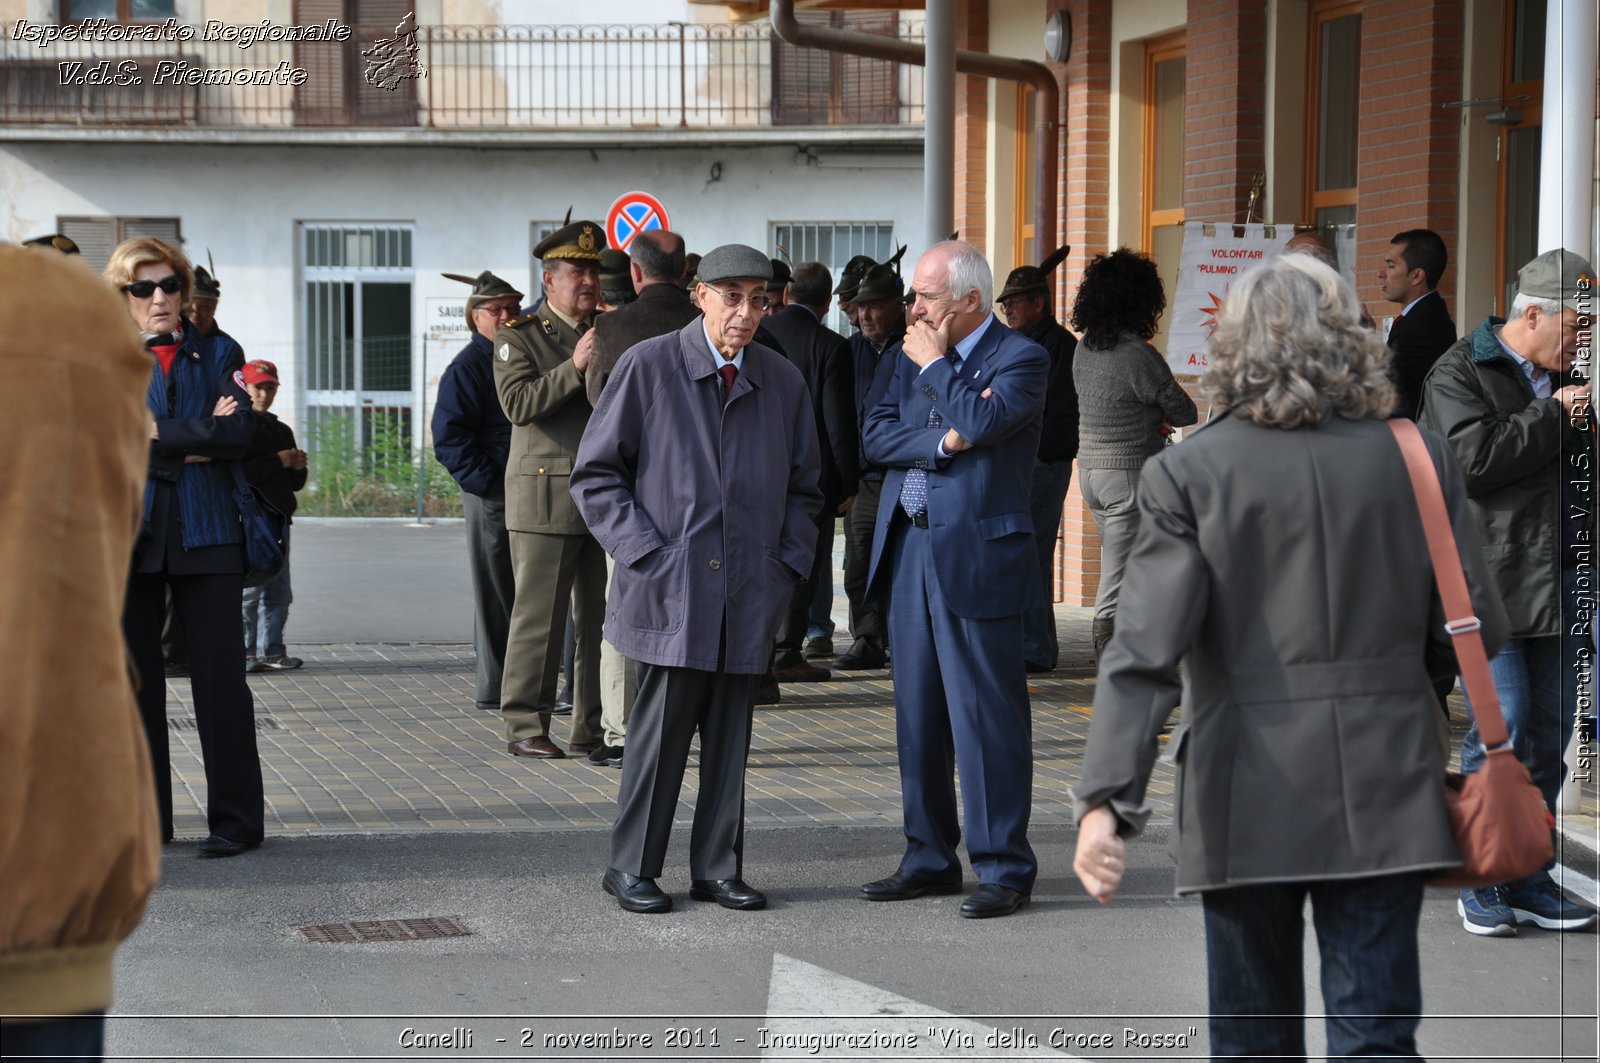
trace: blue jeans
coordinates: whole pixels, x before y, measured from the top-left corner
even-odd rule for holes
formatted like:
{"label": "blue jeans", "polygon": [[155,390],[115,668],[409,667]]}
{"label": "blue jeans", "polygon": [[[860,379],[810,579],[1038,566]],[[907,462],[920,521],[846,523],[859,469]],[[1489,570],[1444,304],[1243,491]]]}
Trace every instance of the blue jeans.
{"label": "blue jeans", "polygon": [[1038,555],[1043,591],[1042,605],[1023,614],[1023,649],[1025,661],[1053,669],[1058,663],[1059,651],[1053,603],[1053,564],[1058,530],[1060,525],[1064,500],[1070,485],[1072,464],[1070,460],[1037,464],[1033,467],[1030,508]]}
{"label": "blue jeans", "polygon": [[[1577,679],[1580,657],[1594,653],[1588,646],[1587,630],[1576,624],[1577,571],[1564,572],[1567,621],[1561,634],[1509,640],[1488,663],[1514,749],[1553,813],[1567,770],[1563,757],[1573,733],[1578,699]],[[1461,765],[1464,773],[1475,772],[1485,758],[1475,720],[1462,741]],[[1470,696],[1466,705],[1471,712]]]}
{"label": "blue jeans", "polygon": [[243,593],[242,608],[245,655],[249,657],[267,658],[286,655],[283,633],[289,608],[293,600],[290,573],[290,526],[285,526],[283,539],[284,565],[277,576],[262,586],[246,588]]}
{"label": "blue jeans", "polygon": [[1209,991],[1209,1031],[1212,1060],[1305,1059],[1305,996],[1303,966],[1304,906],[1309,895],[1320,956],[1328,1059],[1369,1056],[1417,1060],[1415,1037],[1422,1005],[1417,937],[1424,877],[1410,873],[1365,878],[1234,887],[1203,892]]}

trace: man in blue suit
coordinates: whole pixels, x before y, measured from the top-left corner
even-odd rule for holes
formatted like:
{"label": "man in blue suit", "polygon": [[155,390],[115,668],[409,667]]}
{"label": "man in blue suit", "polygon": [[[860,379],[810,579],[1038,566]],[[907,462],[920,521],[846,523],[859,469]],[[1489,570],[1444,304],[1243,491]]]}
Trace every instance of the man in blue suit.
{"label": "man in blue suit", "polygon": [[888,591],[906,851],[895,874],[861,887],[866,899],[885,901],[961,892],[960,835],[953,773],[959,763],[967,824],[967,850],[981,887],[961,903],[960,914],[971,919],[1009,915],[1027,903],[1038,865],[1026,836],[1031,806],[1031,723],[1022,646],[1022,616],[1041,598],[1040,579],[1030,514],[1031,471],[1039,440],[1050,362],[1045,349],[1003,325],[991,314],[993,273],[977,248],[951,240],[924,253],[913,274],[913,320],[887,394],[868,416],[862,434],[866,459],[887,469],[868,584]]}

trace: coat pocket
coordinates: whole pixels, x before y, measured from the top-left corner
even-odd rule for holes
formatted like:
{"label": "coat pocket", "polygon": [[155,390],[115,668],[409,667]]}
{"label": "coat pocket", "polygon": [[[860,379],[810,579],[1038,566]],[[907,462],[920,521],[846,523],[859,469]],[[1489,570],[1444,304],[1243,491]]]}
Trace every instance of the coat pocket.
{"label": "coat pocket", "polygon": [[979,534],[985,541],[991,541],[1015,534],[1032,534],[1033,526],[1030,514],[1023,512],[1012,512],[981,519],[978,523]]}
{"label": "coat pocket", "polygon": [[520,504],[519,509],[523,523],[533,525],[549,524],[566,518],[572,505],[569,492],[569,483],[573,460],[571,456],[526,454],[519,457],[518,463]]}
{"label": "coat pocket", "polygon": [[626,627],[638,630],[670,634],[682,629],[687,611],[687,587],[688,581],[687,540],[668,541],[638,560],[631,566],[618,566],[613,577],[616,582],[615,607],[612,617]]}

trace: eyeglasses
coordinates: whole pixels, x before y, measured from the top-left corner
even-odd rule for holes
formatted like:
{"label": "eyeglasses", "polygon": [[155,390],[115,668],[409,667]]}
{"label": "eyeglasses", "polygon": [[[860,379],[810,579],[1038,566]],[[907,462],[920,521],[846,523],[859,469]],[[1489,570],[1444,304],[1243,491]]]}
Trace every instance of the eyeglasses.
{"label": "eyeglasses", "polygon": [[141,280],[124,285],[121,290],[141,300],[150,299],[158,288],[168,294],[177,294],[183,289],[183,283],[180,277],[176,275],[169,275],[159,281]]}
{"label": "eyeglasses", "polygon": [[496,304],[494,305],[481,305],[474,308],[477,312],[486,312],[495,317],[503,316],[508,317],[514,316],[517,308],[511,305]]}
{"label": "eyeglasses", "polygon": [[764,311],[769,308],[771,301],[765,291],[756,292],[747,296],[743,293],[736,290],[725,290],[706,284],[707,288],[721,296],[725,306],[730,309],[735,309],[747,302],[753,310]]}

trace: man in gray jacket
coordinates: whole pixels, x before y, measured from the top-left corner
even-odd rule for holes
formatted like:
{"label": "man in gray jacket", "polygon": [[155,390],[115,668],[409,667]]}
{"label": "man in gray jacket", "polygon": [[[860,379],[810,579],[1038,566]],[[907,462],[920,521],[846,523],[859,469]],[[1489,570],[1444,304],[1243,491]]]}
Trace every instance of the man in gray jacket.
{"label": "man in gray jacket", "polygon": [[[1518,272],[1518,291],[1505,321],[1492,317],[1442,355],[1424,381],[1421,424],[1445,436],[1462,468],[1487,557],[1511,620],[1511,637],[1489,663],[1512,743],[1552,812],[1567,769],[1562,759],[1574,729],[1580,669],[1593,660],[1588,619],[1593,609],[1592,422],[1588,381],[1568,376],[1595,310],[1595,275],[1591,264],[1571,252],[1556,249],[1536,257]],[[1482,936],[1513,936],[1521,924],[1552,930],[1583,929],[1596,923],[1596,909],[1564,897],[1545,869],[1515,882],[1461,892],[1457,909],[1468,932]],[[1475,723],[1464,740],[1460,764],[1469,773],[1481,765],[1484,755]]]}
{"label": "man in gray jacket", "polygon": [[657,887],[691,743],[700,732],[700,785],[690,849],[691,897],[741,911],[765,907],[766,897],[742,881],[744,778],[756,684],[767,667],[775,631],[794,590],[812,563],[820,495],[817,435],[803,377],[781,354],[751,340],[768,303],[769,259],[755,248],[727,244],[705,255],[699,265],[696,298],[704,313],[678,332],[637,343],[619,361],[584,434],[571,475],[571,493],[586,524],[615,564],[605,619],[605,639],[640,667],[609,862],[601,887],[627,911],[656,914],[671,909],[671,899]]}

